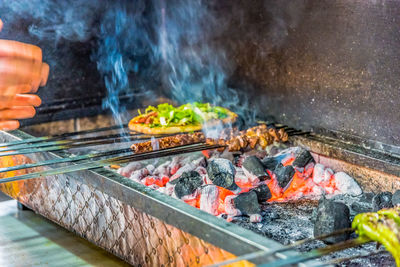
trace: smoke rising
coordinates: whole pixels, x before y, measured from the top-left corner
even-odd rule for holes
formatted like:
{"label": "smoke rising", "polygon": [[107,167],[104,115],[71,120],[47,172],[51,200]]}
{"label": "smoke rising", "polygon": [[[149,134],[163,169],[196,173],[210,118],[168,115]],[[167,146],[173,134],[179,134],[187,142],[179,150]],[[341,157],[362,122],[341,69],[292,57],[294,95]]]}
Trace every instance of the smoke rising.
{"label": "smoke rising", "polygon": [[[33,20],[29,27],[29,33],[39,39],[59,42],[63,39],[81,42],[95,39],[92,56],[107,89],[107,96],[104,100],[103,107],[111,110],[117,123],[126,123],[130,117],[120,102],[120,95],[131,94],[138,99],[144,95],[156,97],[160,94],[160,86],[165,95],[175,102],[181,104],[194,101],[207,102],[229,108],[240,114],[247,121],[253,121],[256,109],[250,108],[247,96],[247,88],[235,88],[229,85],[229,79],[235,73],[236,63],[227,52],[219,39],[229,30],[230,15],[220,18],[212,6],[204,1],[198,0],[104,1],[77,1],[67,0],[63,1],[39,0],[20,0],[16,1],[3,1],[0,5],[4,10],[5,22],[18,18],[26,19],[30,17]],[[282,23],[277,19],[278,30]],[[234,17],[240,13],[235,9]]]}
{"label": "smoke rising", "polygon": [[130,79],[129,75],[135,75],[139,73],[140,63],[140,59],[144,59],[151,52],[149,48],[151,47],[148,33],[146,32],[147,26],[145,25],[144,14],[145,6],[144,2],[137,1],[135,6],[131,8],[123,4],[117,4],[106,11],[101,22],[100,31],[98,35],[98,49],[93,58],[97,63],[98,70],[103,75],[108,95],[103,102],[103,107],[108,108],[112,111],[116,123],[120,125],[130,119],[126,113],[126,109],[120,104],[119,95],[128,92],[131,88],[136,86],[135,79]]}
{"label": "smoke rising", "polygon": [[0,1],[0,9],[3,10],[2,17],[6,23],[16,19],[27,19],[32,20],[28,30],[31,35],[41,39],[52,40],[56,42],[63,38],[68,40],[84,42],[88,40],[92,34],[94,30],[92,26],[96,15],[102,7],[95,1],[71,0],[58,1],[46,0],[17,0],[13,1]]}

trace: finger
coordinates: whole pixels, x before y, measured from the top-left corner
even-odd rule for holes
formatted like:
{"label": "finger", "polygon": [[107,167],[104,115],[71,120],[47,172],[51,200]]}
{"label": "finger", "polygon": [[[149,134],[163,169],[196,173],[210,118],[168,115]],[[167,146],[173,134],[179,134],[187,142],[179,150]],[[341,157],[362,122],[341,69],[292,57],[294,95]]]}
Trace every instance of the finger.
{"label": "finger", "polygon": [[7,86],[0,86],[0,97],[4,96],[13,97],[17,94],[19,94],[30,93],[32,86],[28,84],[19,84],[21,85]]}
{"label": "finger", "polygon": [[14,99],[10,102],[10,106],[12,107],[21,106],[32,106],[36,107],[40,106],[42,102],[39,96],[35,95],[27,94],[17,94]]}
{"label": "finger", "polygon": [[6,109],[0,110],[0,120],[4,120],[21,119],[33,118],[36,113],[35,109],[31,106],[22,106],[20,107],[13,107]]}
{"label": "finger", "polygon": [[20,85],[13,86],[10,88],[16,88],[15,90],[16,94],[21,94],[30,93],[32,89],[32,86],[28,84],[24,84]]}
{"label": "finger", "polygon": [[3,23],[1,19],[0,20],[0,31],[1,31],[3,27]]}
{"label": "finger", "polygon": [[[42,80],[41,73],[43,64],[40,62],[34,62],[37,64],[35,64],[33,72],[31,73],[32,75],[31,86],[32,84],[31,93],[36,93],[38,90]],[[38,71],[38,72],[35,71],[39,70]]]}
{"label": "finger", "polygon": [[[28,93],[30,92],[32,87],[29,85],[16,85],[18,86],[13,86],[2,88],[0,88],[0,109],[3,109],[8,108],[14,105],[13,102],[16,97],[20,94]],[[29,99],[29,104],[25,105],[21,105],[19,100],[19,102],[18,102],[20,106],[27,106],[32,105],[36,106],[41,104],[41,101],[37,96]],[[34,96],[32,95],[27,95],[30,96]]]}
{"label": "finger", "polygon": [[34,45],[22,43],[20,42],[9,40],[0,40],[0,57],[4,57],[19,58],[38,61],[41,62],[42,60],[42,50],[38,47]]}
{"label": "finger", "polygon": [[42,65],[41,74],[41,79],[40,86],[45,86],[47,82],[49,73],[49,65],[47,63],[43,63]]}
{"label": "finger", "polygon": [[10,120],[6,121],[0,121],[0,130],[7,131],[15,130],[19,128],[20,124],[17,120]]}
{"label": "finger", "polygon": [[41,82],[42,63],[37,61],[30,61],[21,59],[3,58],[0,57],[0,87],[11,86],[22,84],[31,84],[32,88],[31,89],[32,91],[37,90]]}

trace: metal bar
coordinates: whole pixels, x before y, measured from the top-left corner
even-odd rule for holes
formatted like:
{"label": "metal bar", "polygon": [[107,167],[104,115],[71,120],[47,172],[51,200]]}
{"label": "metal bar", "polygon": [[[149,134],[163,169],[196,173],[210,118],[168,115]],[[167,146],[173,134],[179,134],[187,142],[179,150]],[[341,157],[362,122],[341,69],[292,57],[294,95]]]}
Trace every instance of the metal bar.
{"label": "metal bar", "polygon": [[295,257],[289,257],[285,259],[279,260],[269,263],[259,265],[259,267],[278,267],[291,265],[296,264],[310,260],[338,251],[358,246],[366,243],[371,241],[363,239],[357,238],[332,245],[322,248],[312,250],[309,252],[303,253]]}
{"label": "metal bar", "polygon": [[209,149],[213,149],[220,148],[220,145],[209,145],[199,143],[191,145],[169,148],[164,149],[160,150],[126,156],[122,156],[99,160],[92,162],[85,163],[48,170],[36,172],[18,176],[0,179],[0,184],[10,182],[42,177],[53,175],[63,174],[77,171],[94,169],[114,164],[145,160],[155,158],[179,154],[195,152]]}
{"label": "metal bar", "polygon": [[268,257],[273,255],[277,253],[281,253],[292,249],[305,243],[311,242],[317,240],[323,240],[330,237],[340,235],[344,233],[351,232],[355,230],[351,228],[346,228],[331,233],[319,236],[312,238],[307,238],[293,243],[282,248],[270,251],[260,251],[251,253],[237,257],[237,258],[225,261],[212,265],[208,266],[210,267],[214,267],[221,266],[234,263],[243,260],[250,260],[255,259],[261,257]]}
{"label": "metal bar", "polygon": [[64,138],[69,137],[85,134],[100,132],[111,130],[121,129],[125,129],[127,127],[127,123],[122,125],[117,125],[106,127],[87,130],[74,132],[65,133],[57,135],[50,136],[36,137],[29,138],[21,140],[14,141],[6,143],[0,143],[0,147],[16,145],[23,144],[33,143],[45,141],[56,140]]}
{"label": "metal bar", "polygon": [[63,163],[70,163],[78,161],[91,159],[101,157],[109,156],[119,154],[127,153],[133,151],[129,148],[124,149],[114,150],[110,151],[97,153],[93,153],[79,156],[68,158],[53,159],[53,160],[46,161],[35,163],[26,164],[15,166],[3,168],[0,168],[0,173],[25,169],[45,166]]}
{"label": "metal bar", "polygon": [[340,263],[345,261],[349,261],[354,259],[367,258],[365,257],[375,256],[381,254],[385,254],[389,253],[388,251],[384,250],[380,250],[380,251],[369,253],[360,254],[352,256],[340,258],[331,259],[331,260],[320,263],[309,265],[307,266],[310,267],[322,267],[328,265],[336,265]]}
{"label": "metal bar", "polygon": [[134,141],[140,141],[149,140],[152,138],[160,138],[174,136],[177,134],[154,135],[140,134],[141,135],[130,136],[126,136],[122,135],[118,137],[111,136],[107,136],[103,139],[98,139],[94,138],[94,140],[90,140],[85,142],[75,142],[56,145],[52,145],[35,148],[36,147],[23,148],[20,150],[15,151],[13,150],[7,151],[0,153],[0,157],[3,156],[7,156],[25,154],[37,153],[53,151],[57,151],[67,149],[76,148],[80,148],[92,146],[108,144],[129,142]]}
{"label": "metal bar", "polygon": [[[142,138],[150,139],[152,137],[158,138],[167,136],[169,135],[159,135],[137,134],[132,134],[134,135],[120,133],[119,134],[105,135],[88,137],[76,139],[59,140],[55,141],[50,141],[38,142],[34,144],[29,144],[29,149],[37,148],[54,146],[61,145],[74,144],[87,142],[94,141],[105,140],[119,138],[126,138],[132,140],[146,140]],[[0,152],[15,151],[20,149],[22,150],[27,149],[28,144],[22,144],[18,145],[0,148]]]}
{"label": "metal bar", "polygon": [[97,140],[88,142],[73,144],[58,145],[40,148],[36,148],[32,149],[28,148],[17,151],[6,152],[0,153],[0,157],[3,156],[21,155],[25,154],[38,153],[54,151],[58,151],[66,149],[76,148],[80,148],[99,145],[118,143],[122,143],[126,142],[137,141],[149,140],[151,138],[149,137],[143,138],[139,138],[130,140],[125,137],[122,137],[118,138],[109,139],[101,140]]}
{"label": "metal bar", "polygon": [[307,135],[311,133],[312,132],[306,131],[297,131],[299,132],[294,132],[287,135],[292,136],[294,136]]}

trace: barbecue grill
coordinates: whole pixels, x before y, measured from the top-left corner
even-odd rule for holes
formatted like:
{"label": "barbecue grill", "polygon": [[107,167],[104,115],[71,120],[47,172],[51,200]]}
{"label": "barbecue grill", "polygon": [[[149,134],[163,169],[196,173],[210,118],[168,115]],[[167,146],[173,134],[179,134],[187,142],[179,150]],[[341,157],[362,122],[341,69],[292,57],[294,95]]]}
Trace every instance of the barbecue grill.
{"label": "barbecue grill", "polygon": [[[0,189],[27,207],[134,265],[149,266],[200,266],[238,259],[242,265],[287,263],[310,266],[328,264],[390,265],[394,263],[391,256],[369,244],[337,252],[332,258],[319,252],[312,256],[304,253],[326,246],[320,241],[311,240],[314,223],[310,219],[319,204],[316,200],[304,199],[261,206],[263,223],[251,223],[245,215],[228,222],[126,178],[109,168],[112,163],[124,164],[138,159],[157,165],[166,158],[183,152],[186,157],[200,157],[200,150],[215,148],[201,144],[132,157],[128,148],[130,143],[151,140],[150,136],[130,134],[122,131],[123,126],[111,127],[114,123],[104,107],[104,99],[114,97],[121,108],[117,111],[135,116],[136,109],[161,101],[157,98],[181,101],[183,96],[167,89],[169,64],[137,70],[129,65],[129,77],[138,82],[127,91],[117,87],[114,96],[103,82],[113,74],[97,66],[105,62],[103,58],[98,59],[92,50],[102,45],[101,20],[111,4],[92,6],[94,16],[77,16],[91,28],[81,39],[71,34],[45,27],[49,20],[61,29],[64,23],[57,19],[45,20],[38,15],[27,16],[29,12],[17,4],[0,4],[0,16],[9,27],[4,29],[2,36],[38,44],[43,48],[45,58],[53,70],[47,88],[40,92],[45,104],[38,110],[38,117],[23,122],[23,130],[0,134],[0,156],[0,167],[17,166],[2,181],[12,180],[22,175],[32,175],[27,179],[0,184]],[[289,135],[289,145],[302,147],[310,151],[315,161],[337,172],[344,172],[353,177],[364,193],[375,195],[400,189],[399,105],[398,72],[400,44],[396,20],[400,11],[400,4],[395,1],[253,1],[207,4],[206,11],[197,7],[195,14],[202,14],[211,25],[219,25],[215,35],[199,35],[205,40],[233,62],[219,62],[233,67],[223,74],[230,76],[224,81],[237,91],[214,90],[216,95],[204,90],[203,98],[211,97],[235,107],[243,119],[241,127],[248,128],[247,123],[264,123],[269,127],[284,128]],[[167,18],[177,1],[151,1],[153,5],[144,5],[142,15],[149,19],[140,26],[147,30],[158,9],[164,10]],[[45,7],[85,8],[74,4],[68,7],[61,1],[44,1]],[[52,30],[62,37],[54,41],[44,32],[36,31],[32,25]],[[172,20],[181,25],[186,34],[194,34],[195,30],[185,28],[186,19],[172,16]],[[341,199],[337,197],[335,201],[362,205],[365,201],[357,198]],[[129,60],[141,59],[148,64],[153,61],[144,55],[129,54]],[[33,164],[27,173],[17,167],[22,164]],[[157,25],[168,33],[169,24],[164,25],[161,18]],[[207,60],[212,66],[219,57],[212,55]],[[154,41],[156,32],[151,32],[147,42]],[[14,146],[8,149],[3,145],[11,142]],[[148,92],[142,88],[159,88]],[[179,65],[187,63],[180,58]],[[197,70],[196,74],[203,73],[204,69]],[[33,136],[51,136],[40,139]],[[184,55],[187,47],[181,47]]]}

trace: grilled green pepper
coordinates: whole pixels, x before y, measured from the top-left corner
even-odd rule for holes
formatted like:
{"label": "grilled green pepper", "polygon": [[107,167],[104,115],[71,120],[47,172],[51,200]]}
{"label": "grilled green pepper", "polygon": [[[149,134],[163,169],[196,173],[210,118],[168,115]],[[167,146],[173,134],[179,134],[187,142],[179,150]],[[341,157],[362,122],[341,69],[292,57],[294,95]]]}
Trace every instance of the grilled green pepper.
{"label": "grilled green pepper", "polygon": [[395,260],[397,266],[400,266],[400,208],[395,208],[391,209],[386,209],[378,211],[379,212],[364,213],[356,215],[352,223],[352,227],[361,238],[368,240],[376,241],[384,245],[387,250],[391,253]]}

